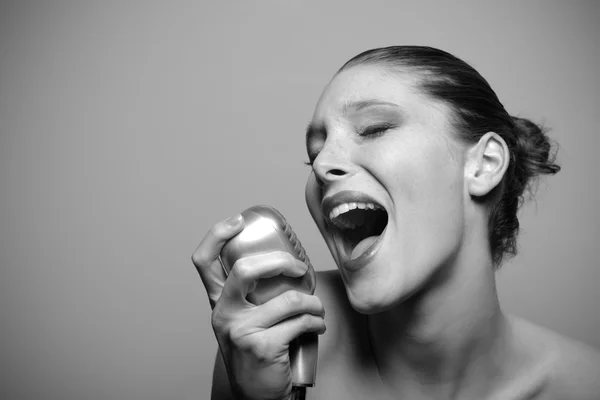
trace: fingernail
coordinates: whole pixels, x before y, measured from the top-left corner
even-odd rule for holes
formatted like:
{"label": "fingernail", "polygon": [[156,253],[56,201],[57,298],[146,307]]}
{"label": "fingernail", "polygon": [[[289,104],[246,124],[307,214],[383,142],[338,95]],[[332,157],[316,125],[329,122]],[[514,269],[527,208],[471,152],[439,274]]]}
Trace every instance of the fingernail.
{"label": "fingernail", "polygon": [[227,222],[232,226],[237,226],[242,220],[242,216],[241,214],[237,214],[227,219]]}
{"label": "fingernail", "polygon": [[307,265],[301,261],[296,259],[296,263],[301,274],[300,276],[301,276],[305,275],[308,271],[309,268],[308,265]]}

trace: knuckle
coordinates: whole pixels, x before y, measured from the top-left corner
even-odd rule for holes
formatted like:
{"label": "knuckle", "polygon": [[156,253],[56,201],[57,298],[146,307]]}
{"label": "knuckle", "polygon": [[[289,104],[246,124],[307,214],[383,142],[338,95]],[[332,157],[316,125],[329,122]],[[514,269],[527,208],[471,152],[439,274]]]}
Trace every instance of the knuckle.
{"label": "knuckle", "polygon": [[286,292],[284,296],[285,302],[290,308],[299,308],[302,304],[303,300],[302,295],[299,291],[291,290]]}
{"label": "knuckle", "polygon": [[233,266],[231,272],[233,274],[241,280],[244,281],[248,280],[251,276],[252,268],[249,262],[246,259],[242,258],[236,261]]}
{"label": "knuckle", "polygon": [[206,264],[206,258],[201,250],[197,250],[192,254],[191,259],[193,263],[196,267],[201,267]]}
{"label": "knuckle", "polygon": [[324,327],[325,323],[323,318],[311,315],[305,315],[306,318],[304,319],[302,323],[302,327],[304,332],[319,330],[320,330]]}
{"label": "knuckle", "polygon": [[308,314],[304,314],[300,316],[299,321],[299,322],[303,327],[308,328],[310,327],[313,320],[313,317],[310,315]]}

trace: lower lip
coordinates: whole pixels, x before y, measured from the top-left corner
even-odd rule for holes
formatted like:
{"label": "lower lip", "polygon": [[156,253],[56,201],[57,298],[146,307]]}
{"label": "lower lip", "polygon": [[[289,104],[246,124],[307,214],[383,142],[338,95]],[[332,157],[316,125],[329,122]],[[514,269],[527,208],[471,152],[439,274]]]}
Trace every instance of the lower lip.
{"label": "lower lip", "polygon": [[346,259],[346,254],[342,257],[343,259],[341,263],[343,268],[350,271],[357,271],[365,267],[374,257],[381,246],[383,238],[387,230],[387,225],[386,227],[373,244],[362,254],[358,257],[354,259]]}

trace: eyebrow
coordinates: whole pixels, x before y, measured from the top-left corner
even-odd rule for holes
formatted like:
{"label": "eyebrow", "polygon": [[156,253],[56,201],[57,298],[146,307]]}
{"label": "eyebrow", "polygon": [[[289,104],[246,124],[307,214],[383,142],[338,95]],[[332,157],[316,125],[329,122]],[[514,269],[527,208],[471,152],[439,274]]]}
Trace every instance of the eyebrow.
{"label": "eyebrow", "polygon": [[[372,99],[368,99],[366,100],[347,102],[343,104],[342,109],[343,114],[347,115],[351,113],[355,113],[371,107],[387,107],[400,108],[400,106],[394,103],[385,101],[381,101]],[[309,123],[306,129],[306,140],[308,141],[310,137],[323,132],[325,128],[315,126]]]}
{"label": "eyebrow", "polygon": [[400,108],[397,104],[391,102],[375,100],[368,99],[366,100],[347,102],[343,104],[342,110],[345,115],[352,112],[356,112],[361,111],[367,108],[384,106],[389,107]]}

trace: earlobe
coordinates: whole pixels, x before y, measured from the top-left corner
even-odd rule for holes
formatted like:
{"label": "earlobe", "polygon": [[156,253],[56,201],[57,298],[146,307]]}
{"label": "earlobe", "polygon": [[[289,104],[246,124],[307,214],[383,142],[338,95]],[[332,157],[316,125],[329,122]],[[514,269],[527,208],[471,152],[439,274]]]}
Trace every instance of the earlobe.
{"label": "earlobe", "polygon": [[469,149],[465,166],[465,171],[467,187],[469,194],[473,196],[485,196],[500,184],[509,164],[510,158],[510,154],[505,141],[499,135],[494,132],[488,132],[480,138],[478,142]]}

